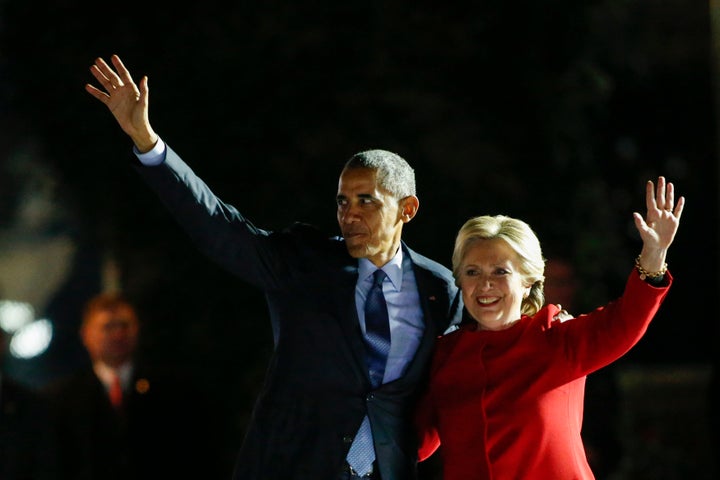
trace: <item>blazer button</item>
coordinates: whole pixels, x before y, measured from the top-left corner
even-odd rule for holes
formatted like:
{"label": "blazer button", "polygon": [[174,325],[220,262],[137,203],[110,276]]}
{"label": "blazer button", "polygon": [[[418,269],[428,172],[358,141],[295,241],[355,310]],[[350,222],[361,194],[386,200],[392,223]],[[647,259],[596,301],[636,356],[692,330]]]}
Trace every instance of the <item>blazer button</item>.
{"label": "blazer button", "polygon": [[352,443],[354,439],[352,436],[347,435],[342,437],[344,438],[342,439],[343,443],[348,444]]}

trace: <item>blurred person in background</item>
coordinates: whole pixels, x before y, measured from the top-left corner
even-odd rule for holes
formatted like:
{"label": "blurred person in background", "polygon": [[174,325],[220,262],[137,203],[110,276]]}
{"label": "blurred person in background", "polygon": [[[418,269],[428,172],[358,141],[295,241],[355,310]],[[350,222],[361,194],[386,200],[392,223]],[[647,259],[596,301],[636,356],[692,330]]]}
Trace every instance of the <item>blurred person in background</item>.
{"label": "blurred person in background", "polygon": [[80,331],[81,342],[87,350],[89,362],[86,368],[57,380],[47,387],[46,393],[51,401],[54,426],[59,443],[58,458],[60,480],[146,480],[162,478],[220,478],[218,456],[213,447],[217,433],[212,431],[211,410],[193,378],[186,378],[181,372],[150,366],[139,360],[137,353],[140,323],[135,307],[119,293],[102,293],[89,300],[85,306]]}

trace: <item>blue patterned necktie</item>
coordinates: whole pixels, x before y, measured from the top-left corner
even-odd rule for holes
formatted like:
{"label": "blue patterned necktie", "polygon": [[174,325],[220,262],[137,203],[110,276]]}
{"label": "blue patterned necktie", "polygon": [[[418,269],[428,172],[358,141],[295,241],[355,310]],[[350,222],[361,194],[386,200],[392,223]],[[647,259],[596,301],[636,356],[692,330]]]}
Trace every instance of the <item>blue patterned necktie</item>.
{"label": "blue patterned necktie", "polygon": [[[390,334],[389,319],[386,301],[382,289],[382,285],[387,274],[378,268],[373,275],[373,284],[367,296],[365,303],[365,318],[366,332],[364,338],[366,346],[366,361],[372,386],[375,388],[382,384],[387,358],[390,348]],[[347,456],[348,463],[358,474],[363,475],[369,471],[375,457],[372,435],[369,419],[366,415],[363,421]]]}
{"label": "blue patterned necktie", "polygon": [[367,355],[366,359],[370,378],[373,388],[382,384],[387,358],[390,348],[390,332],[388,311],[382,288],[386,273],[378,268],[373,275],[373,285],[368,293],[365,304],[365,315],[366,333],[364,338],[367,348]]}

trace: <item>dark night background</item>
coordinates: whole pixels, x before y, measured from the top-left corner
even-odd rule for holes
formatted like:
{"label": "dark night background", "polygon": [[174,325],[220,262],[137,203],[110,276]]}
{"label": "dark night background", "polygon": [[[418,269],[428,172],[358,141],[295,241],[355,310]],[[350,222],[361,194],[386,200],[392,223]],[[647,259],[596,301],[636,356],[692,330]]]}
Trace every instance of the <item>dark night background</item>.
{"label": "dark night background", "polygon": [[[47,353],[31,362],[11,361],[9,366],[28,383],[39,384],[75,368],[83,358],[76,334],[81,303],[102,288],[101,266],[108,257],[118,264],[121,288],[139,305],[144,322],[142,354],[157,362],[191,370],[204,383],[226,419],[228,458],[235,454],[273,343],[263,296],[202,257],[128,165],[132,159],[131,144],[105,107],[84,92],[94,58],[118,53],[136,80],[149,75],[151,124],[221,197],[266,229],[279,229],[296,220],[312,222],[336,234],[334,196],[342,163],[356,151],[381,147],[401,154],[415,167],[421,206],[418,216],[405,230],[405,240],[416,250],[449,265],[454,234],[471,215],[503,213],[523,218],[535,228],[548,256],[570,258],[580,278],[579,309],[595,307],[619,294],[640,246],[630,213],[644,210],[644,182],[664,174],[688,200],[681,227],[667,260],[677,282],[646,336],[618,365],[698,370],[713,364],[717,342],[718,222],[715,67],[711,6],[703,2],[637,0],[474,2],[462,6],[384,2],[192,2],[191,6],[48,1],[24,2],[0,0],[0,229],[11,227],[22,188],[33,188],[32,169],[43,168],[53,177],[52,198],[60,213],[47,231],[70,233],[78,246],[70,274],[42,313],[55,320],[56,338]],[[676,461],[678,476],[635,475],[631,478],[706,478],[709,469],[699,459]],[[696,446],[665,446],[684,456]]]}

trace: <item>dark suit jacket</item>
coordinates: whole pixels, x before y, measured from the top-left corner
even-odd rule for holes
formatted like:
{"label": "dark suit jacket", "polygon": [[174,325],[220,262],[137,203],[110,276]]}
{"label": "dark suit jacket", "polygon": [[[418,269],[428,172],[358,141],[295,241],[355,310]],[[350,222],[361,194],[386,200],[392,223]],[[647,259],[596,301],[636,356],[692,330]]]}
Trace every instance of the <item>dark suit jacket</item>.
{"label": "dark suit jacket", "polygon": [[53,422],[59,442],[59,480],[146,480],[163,478],[184,479],[196,478],[211,479],[220,478],[213,470],[217,464],[206,447],[210,441],[199,413],[203,411],[198,402],[202,400],[192,382],[183,382],[175,375],[136,366],[130,388],[124,391],[122,410],[116,412],[111,405],[104,386],[91,367],[58,380],[47,387],[45,392],[52,404]]}
{"label": "dark suit jacket", "polygon": [[449,269],[403,246],[404,252],[412,261],[419,291],[426,329],[418,351],[402,377],[372,390],[366,369],[364,347],[354,299],[357,276],[357,260],[349,256],[343,239],[324,235],[308,225],[297,224],[281,232],[264,231],[254,226],[232,206],[223,203],[169,147],[166,161],[158,166],[136,168],[204,253],[226,269],[265,292],[274,334],[275,348],[264,385],[260,393],[237,461],[234,478],[238,480],[334,480],[339,473],[358,427],[366,414],[370,417],[382,480],[414,479],[417,475],[417,442],[411,419],[418,384],[425,376],[434,340],[453,322],[459,322],[462,309],[461,299]]}
{"label": "dark suit jacket", "polygon": [[48,422],[49,414],[46,404],[40,394],[4,375],[0,381],[0,480],[52,480],[56,478],[55,442]]}

